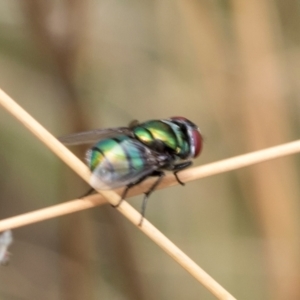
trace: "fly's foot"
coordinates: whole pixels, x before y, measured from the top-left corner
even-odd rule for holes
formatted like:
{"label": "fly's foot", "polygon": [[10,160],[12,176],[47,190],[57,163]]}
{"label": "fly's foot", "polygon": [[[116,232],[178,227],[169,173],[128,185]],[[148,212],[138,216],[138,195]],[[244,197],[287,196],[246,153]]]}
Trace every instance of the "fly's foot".
{"label": "fly's foot", "polygon": [[86,193],[79,197],[79,199],[85,198],[86,197],[94,193],[95,191],[95,189],[94,188],[90,188]]}
{"label": "fly's foot", "polygon": [[174,175],[177,181],[180,185],[185,186],[185,183],[180,180],[177,174],[179,172],[174,172]]}
{"label": "fly's foot", "polygon": [[122,197],[116,205],[111,204],[112,207],[116,208],[120,206],[124,199]]}
{"label": "fly's foot", "polygon": [[185,185],[185,183],[181,181],[178,177],[177,173],[187,168],[192,165],[192,162],[191,161],[187,161],[187,162],[180,163],[178,164],[173,166],[174,173],[173,171],[173,173],[178,183],[183,186]]}
{"label": "fly's foot", "polygon": [[144,216],[141,216],[140,222],[138,224],[139,227],[141,227],[144,219]]}
{"label": "fly's foot", "polygon": [[128,191],[132,186],[133,185],[128,185],[124,190],[119,201],[116,205],[113,205],[111,204],[112,207],[116,208],[120,206],[122,202],[126,197]]}

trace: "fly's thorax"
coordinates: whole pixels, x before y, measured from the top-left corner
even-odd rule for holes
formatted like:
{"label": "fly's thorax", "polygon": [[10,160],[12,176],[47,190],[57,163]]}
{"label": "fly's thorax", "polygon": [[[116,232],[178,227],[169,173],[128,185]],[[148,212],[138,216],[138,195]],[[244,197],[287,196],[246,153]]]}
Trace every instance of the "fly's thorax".
{"label": "fly's thorax", "polygon": [[170,121],[166,120],[153,120],[141,124],[133,129],[134,134],[137,139],[149,147],[153,149],[156,145],[157,141],[161,142],[163,146],[163,150],[171,153],[181,158],[187,158],[189,151],[189,146],[187,141],[180,127]]}

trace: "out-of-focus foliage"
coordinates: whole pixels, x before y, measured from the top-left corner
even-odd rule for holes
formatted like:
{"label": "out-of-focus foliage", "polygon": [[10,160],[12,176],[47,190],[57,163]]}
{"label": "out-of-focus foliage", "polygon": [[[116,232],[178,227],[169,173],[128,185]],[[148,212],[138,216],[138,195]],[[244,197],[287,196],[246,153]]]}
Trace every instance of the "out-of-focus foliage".
{"label": "out-of-focus foliage", "polygon": [[[123,126],[134,119],[143,120],[182,115],[199,125],[205,138],[203,155],[194,162],[198,165],[290,141],[299,138],[300,50],[300,6],[294,1],[198,1],[194,0],[162,1],[73,0],[65,1],[7,1],[0,2],[0,86],[47,128],[57,136],[72,132],[100,127]],[[148,205],[147,216],[150,220],[238,299],[300,299],[299,236],[299,159],[297,155],[189,183],[186,187],[175,187],[154,193]],[[15,240],[10,266],[0,268],[0,296],[2,300],[21,299],[87,299],[215,299],[212,295],[109,206],[95,209],[14,230]],[[88,188],[35,138],[15,120],[0,108],[0,219],[5,218],[59,203],[77,197]],[[137,197],[130,202],[139,209],[142,197]],[[75,149],[76,153],[83,158],[85,149]]]}

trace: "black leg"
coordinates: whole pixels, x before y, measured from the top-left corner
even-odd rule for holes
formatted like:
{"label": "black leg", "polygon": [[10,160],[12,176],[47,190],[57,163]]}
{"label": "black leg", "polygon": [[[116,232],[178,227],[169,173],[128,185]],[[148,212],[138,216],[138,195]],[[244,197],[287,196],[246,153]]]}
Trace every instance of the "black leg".
{"label": "black leg", "polygon": [[144,218],[145,217],[145,213],[147,202],[149,198],[149,197],[159,184],[165,175],[165,173],[161,171],[158,171],[154,173],[156,174],[152,174],[152,176],[159,176],[158,178],[150,188],[145,194],[142,204],[141,211],[141,219],[139,223],[139,226],[141,226]]}
{"label": "black leg", "polygon": [[86,197],[90,195],[94,192],[95,192],[95,189],[94,188],[90,188],[86,193],[79,197],[79,199]]}
{"label": "black leg", "polygon": [[177,181],[180,185],[185,186],[185,183],[180,180],[177,174],[178,172],[182,170],[178,170],[178,171],[176,171],[173,173]]}
{"label": "black leg", "polygon": [[130,188],[131,188],[139,184],[145,180],[150,176],[154,176],[159,177],[145,194],[142,204],[141,211],[141,219],[138,225],[141,226],[145,215],[145,213],[147,201],[152,192],[154,191],[161,181],[165,175],[165,173],[161,171],[154,171],[153,173],[146,176],[142,178],[136,182],[128,185],[124,190],[121,196],[119,203],[116,205],[111,205],[114,207],[118,207],[122,202],[125,198]]}
{"label": "black leg", "polygon": [[192,162],[190,161],[182,163],[175,165],[174,164],[174,169],[172,170],[176,170],[173,173],[178,183],[183,186],[186,184],[184,183],[179,179],[177,174],[184,169],[187,168],[192,165]]}
{"label": "black leg", "polygon": [[135,185],[128,185],[124,190],[119,201],[116,205],[111,205],[116,208],[117,207],[121,204],[124,199],[125,199],[129,189]]}
{"label": "black leg", "polygon": [[138,180],[137,182],[127,185],[122,194],[120,198],[120,200],[118,204],[114,205],[111,206],[115,207],[118,207],[126,197],[127,193],[128,193],[129,189],[139,184],[145,180],[150,176],[152,176],[152,174],[145,176]]}

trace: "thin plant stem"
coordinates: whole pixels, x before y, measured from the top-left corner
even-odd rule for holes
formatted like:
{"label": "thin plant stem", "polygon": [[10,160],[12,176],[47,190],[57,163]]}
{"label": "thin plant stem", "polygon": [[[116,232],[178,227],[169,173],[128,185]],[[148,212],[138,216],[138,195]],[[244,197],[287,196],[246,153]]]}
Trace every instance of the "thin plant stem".
{"label": "thin plant stem", "polygon": [[[186,183],[192,181],[206,177],[211,176],[230,171],[274,159],[300,152],[300,140],[277,146],[272,147],[257,151],[212,163],[182,171],[178,175],[181,181]],[[96,194],[82,199],[71,200],[64,203],[5,219],[0,221],[0,232],[5,230],[19,227],[71,213],[83,210],[97,206],[107,204],[107,200],[100,194]],[[149,190],[149,187],[152,186],[155,179],[149,179],[143,183],[129,190],[127,194],[127,198],[141,194]],[[178,183],[173,174],[168,174],[157,187],[156,189],[160,189],[177,185]],[[116,190],[118,195],[122,194],[122,189]]]}
{"label": "thin plant stem", "polygon": [[[142,226],[138,226],[141,216],[136,210],[125,201],[123,201],[116,209],[120,212],[158,245],[167,253],[187,271],[217,298],[223,300],[232,300],[236,299],[210,276],[173,243],[149,222],[145,219]],[[76,156],[65,147],[41,125],[22,108],[11,98],[6,93],[0,89],[0,104],[38,138],[61,159],[89,184],[90,178],[90,171]],[[119,195],[113,191],[98,191],[105,199],[113,205],[116,205],[119,201]]]}

